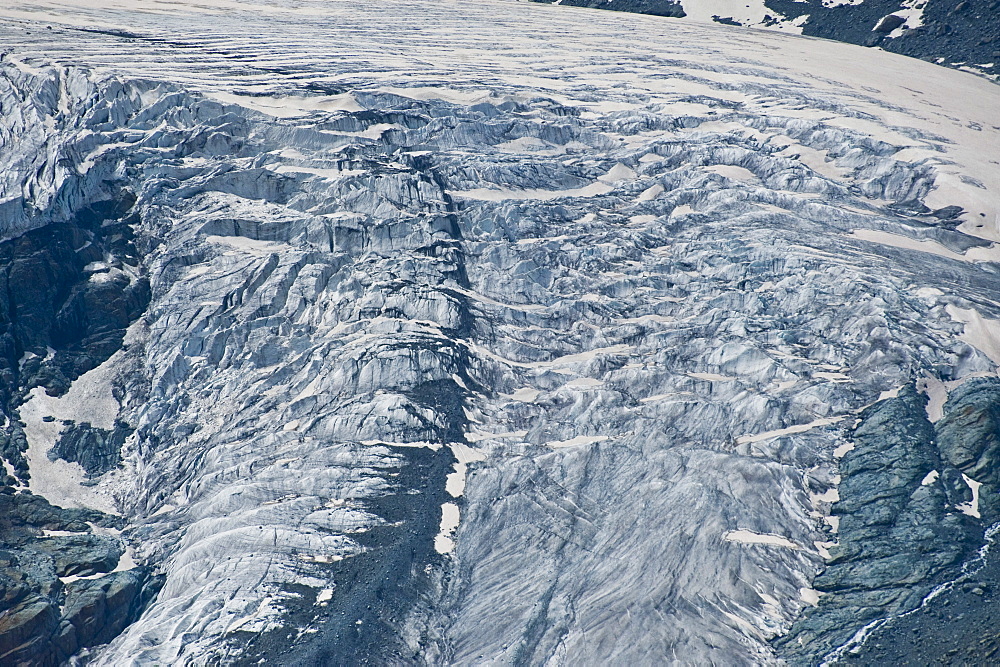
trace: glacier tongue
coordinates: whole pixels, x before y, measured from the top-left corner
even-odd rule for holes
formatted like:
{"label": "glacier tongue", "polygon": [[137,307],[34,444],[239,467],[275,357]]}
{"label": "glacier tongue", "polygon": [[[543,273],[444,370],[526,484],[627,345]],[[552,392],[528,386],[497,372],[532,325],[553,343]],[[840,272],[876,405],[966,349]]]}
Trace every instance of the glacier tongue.
{"label": "glacier tongue", "polygon": [[836,539],[837,464],[860,410],[919,377],[952,382],[996,374],[997,263],[990,261],[1000,238],[1000,140],[987,129],[1000,95],[990,83],[915,61],[843,45],[635,17],[568,12],[502,3],[257,3],[254,12],[211,2],[142,11],[126,2],[40,17],[19,1],[4,10],[0,137],[2,230],[5,240],[65,220],[119,192],[135,193],[130,218],[141,267],[93,266],[91,280],[133,270],[149,281],[149,305],[129,333],[115,385],[120,421],[132,429],[122,453],[128,480],[114,473],[96,478],[115,492],[136,561],[165,574],[165,585],[136,622],[93,655],[97,664],[274,662],[595,663],[644,661],[741,664],[778,660],[769,640],[787,632],[805,608],[824,601],[811,587]]}

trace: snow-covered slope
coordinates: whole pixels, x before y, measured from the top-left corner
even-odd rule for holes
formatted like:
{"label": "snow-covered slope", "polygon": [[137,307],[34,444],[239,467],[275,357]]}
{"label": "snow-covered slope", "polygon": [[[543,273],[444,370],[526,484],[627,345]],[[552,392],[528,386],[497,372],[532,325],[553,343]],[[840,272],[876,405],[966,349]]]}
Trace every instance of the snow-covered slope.
{"label": "snow-covered slope", "polygon": [[[96,664],[307,663],[749,663],[816,660],[836,651],[869,622],[906,612],[973,557],[995,515],[997,483],[978,443],[933,435],[993,396],[959,389],[997,377],[1000,267],[1000,89],[987,81],[910,59],[819,40],[540,5],[417,1],[155,3],[16,0],[0,11],[1,203],[8,283],[21,285],[9,301],[5,381],[12,396],[3,453],[29,490],[59,505],[104,511],[46,522],[26,512],[17,548],[59,554],[90,533],[121,550],[77,580],[57,561],[48,574],[10,560],[4,575],[27,583],[0,618],[0,657],[58,661],[91,645]],[[130,576],[119,596],[135,623],[86,635],[70,596]],[[46,288],[24,262],[45,252],[47,230],[80,257],[79,270]],[[884,525],[902,565],[879,569],[869,528]],[[18,320],[44,299],[52,331]],[[108,326],[87,314],[112,298],[123,305]],[[855,567],[834,582],[837,562]]]}

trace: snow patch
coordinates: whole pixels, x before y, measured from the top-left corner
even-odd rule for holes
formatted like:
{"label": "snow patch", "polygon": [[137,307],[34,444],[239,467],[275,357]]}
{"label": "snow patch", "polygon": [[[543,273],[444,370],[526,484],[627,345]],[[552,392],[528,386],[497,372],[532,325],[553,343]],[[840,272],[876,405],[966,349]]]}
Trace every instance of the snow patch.
{"label": "snow patch", "polygon": [[901,8],[893,13],[898,16],[904,19],[903,24],[891,31],[886,37],[893,38],[902,36],[903,32],[908,29],[915,29],[923,25],[923,15],[924,9],[928,0],[902,0],[901,4]]}
{"label": "snow patch", "polygon": [[751,182],[758,180],[755,174],[746,168],[732,165],[711,165],[705,168],[706,171],[717,174],[729,179],[738,181]]}
{"label": "snow patch", "polygon": [[[25,455],[29,465],[30,480],[29,489],[57,506],[93,508],[110,514],[117,514],[115,503],[107,486],[97,487],[82,485],[86,478],[85,470],[77,463],[48,459],[48,453],[56,443],[64,427],[61,420],[70,420],[80,423],[88,423],[97,428],[112,429],[119,412],[119,405],[112,392],[112,382],[121,359],[120,351],[97,367],[79,377],[63,397],[49,396],[42,387],[35,387],[29,394],[29,398],[19,409],[29,447]],[[44,421],[45,417],[54,417],[55,421]]]}
{"label": "snow patch", "polygon": [[829,549],[836,545],[836,542],[820,541],[814,541],[813,543],[817,553],[825,560],[829,560],[831,556]]}
{"label": "snow patch", "polygon": [[814,589],[806,587],[799,588],[799,594],[800,600],[811,606],[818,606],[821,593]]}
{"label": "snow patch", "polygon": [[606,173],[598,178],[598,180],[607,183],[616,183],[634,179],[638,176],[634,170],[619,162]]}
{"label": "snow patch", "polygon": [[450,443],[449,447],[458,461],[466,464],[478,461],[483,461],[487,459],[486,454],[467,445],[460,443]]}
{"label": "snow patch", "polygon": [[933,240],[917,240],[904,236],[883,231],[864,229],[858,229],[851,232],[848,236],[884,245],[923,252],[964,262],[1000,262],[1000,248],[995,243],[989,246],[971,248],[964,254],[958,253]]}
{"label": "snow patch", "polygon": [[1000,320],[994,320],[985,318],[977,311],[973,309],[965,309],[949,304],[945,308],[953,320],[964,324],[964,332],[959,338],[984,354],[995,363],[1000,365]]}
{"label": "snow patch", "polygon": [[481,89],[459,89],[446,87],[428,86],[417,86],[413,87],[383,87],[378,91],[418,100],[440,100],[454,104],[467,105],[474,105],[484,103],[498,104],[505,102],[506,98],[496,97],[492,91]]}
{"label": "snow patch", "polygon": [[516,390],[511,394],[500,394],[500,396],[509,400],[527,403],[533,403],[542,392],[532,387],[523,387]]}
{"label": "snow patch", "polygon": [[840,417],[822,418],[806,424],[802,424],[752,435],[745,435],[737,438],[737,444],[753,443],[787,435],[805,432],[818,427],[830,425],[841,421],[845,418],[841,415]]}
{"label": "snow patch", "polygon": [[901,389],[907,385],[904,384],[889,390],[882,391],[879,396],[876,402],[878,402],[897,397]]}
{"label": "snow patch", "polygon": [[799,549],[796,545],[787,538],[779,535],[766,533],[766,534],[757,533],[745,530],[733,530],[728,532],[723,536],[726,541],[734,542],[744,544],[756,544],[774,546],[778,546],[793,549]]}
{"label": "snow patch", "polygon": [[651,186],[645,190],[637,197],[636,201],[639,202],[652,201],[665,191],[662,185],[657,184],[652,186]]}
{"label": "snow patch", "polygon": [[690,377],[697,379],[714,382],[725,382],[734,381],[738,378],[714,373],[698,372],[690,372],[686,374]]}
{"label": "snow patch", "polygon": [[559,441],[551,441],[544,443],[547,447],[556,448],[574,447],[593,444],[609,440],[609,436],[605,436],[601,435],[595,436],[580,435],[570,439]]}
{"label": "snow patch", "polygon": [[258,95],[244,95],[216,90],[211,90],[208,96],[226,104],[232,104],[278,118],[290,118],[309,114],[315,112],[355,112],[363,110],[351,93],[325,96],[298,96],[292,95],[285,97]]}
{"label": "snow patch", "polygon": [[834,503],[840,500],[839,491],[836,487],[833,487],[821,494],[816,494],[812,495],[813,504],[820,503]]}
{"label": "snow patch", "polygon": [[440,443],[433,443],[424,441],[402,442],[390,442],[382,440],[365,440],[360,443],[367,446],[382,446],[395,447],[418,448],[427,448],[437,452],[443,445]]}
{"label": "snow patch", "polygon": [[682,0],[681,3],[687,20],[714,23],[714,17],[731,18],[745,26],[764,23],[764,16],[773,16],[777,13],[766,6],[764,0]]}
{"label": "snow patch", "polygon": [[948,396],[948,390],[945,384],[941,380],[929,375],[918,380],[916,386],[918,391],[927,395],[928,399],[926,406],[926,411],[929,421],[936,423],[943,415],[943,408]]}
{"label": "snow patch", "polygon": [[578,378],[563,385],[563,388],[568,389],[582,389],[580,390],[591,389],[603,386],[605,382],[592,378]]}
{"label": "snow patch", "polygon": [[604,182],[595,182],[583,187],[559,190],[530,189],[477,188],[463,191],[446,191],[450,196],[484,201],[499,202],[507,200],[548,200],[560,198],[585,197],[593,197],[603,195],[613,191],[614,186]]}
{"label": "snow patch", "polygon": [[967,515],[977,518],[981,518],[979,507],[979,498],[981,483],[974,480],[963,473],[962,475],[963,479],[972,491],[973,497],[970,502],[956,505],[956,509]]}
{"label": "snow patch", "polygon": [[446,490],[451,496],[456,498],[463,495],[466,483],[467,464],[458,462],[453,465],[454,472],[446,475]]}
{"label": "snow patch", "polygon": [[856,447],[853,442],[847,442],[840,445],[835,448],[832,454],[835,459],[841,458]]}
{"label": "snow patch", "polygon": [[453,536],[460,522],[460,511],[456,504],[450,502],[442,504],[442,517],[439,532],[435,538],[434,543],[435,549],[438,553],[443,554],[451,553],[455,547]]}
{"label": "snow patch", "polygon": [[259,240],[241,236],[230,236],[208,235],[205,240],[210,243],[218,244],[259,255],[266,255],[277,252],[288,246],[284,244],[276,242]]}

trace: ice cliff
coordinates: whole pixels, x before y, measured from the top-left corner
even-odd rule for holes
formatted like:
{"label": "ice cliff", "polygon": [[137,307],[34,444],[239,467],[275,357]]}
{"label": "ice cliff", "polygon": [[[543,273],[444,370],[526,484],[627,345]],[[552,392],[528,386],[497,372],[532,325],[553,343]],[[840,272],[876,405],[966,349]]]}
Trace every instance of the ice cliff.
{"label": "ice cliff", "polygon": [[74,657],[95,664],[705,664],[816,663],[860,654],[870,633],[888,628],[991,557],[986,531],[998,518],[1000,294],[1000,89],[985,80],[894,55],[819,40],[537,5],[411,1],[235,4],[215,0],[166,6],[18,4],[0,11],[0,229],[4,483],[0,501],[0,662],[55,665]]}

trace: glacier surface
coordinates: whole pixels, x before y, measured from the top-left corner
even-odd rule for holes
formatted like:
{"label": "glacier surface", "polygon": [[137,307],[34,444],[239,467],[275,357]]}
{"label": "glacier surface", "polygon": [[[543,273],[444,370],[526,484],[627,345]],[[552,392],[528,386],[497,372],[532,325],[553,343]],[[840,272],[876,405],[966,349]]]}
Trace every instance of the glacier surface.
{"label": "glacier surface", "polygon": [[[906,388],[916,381],[937,411],[966,380],[995,378],[1000,361],[1000,89],[986,80],[891,54],[807,38],[510,2],[12,2],[0,10],[0,234],[6,243],[78,219],[81,211],[106,210],[97,226],[127,225],[135,241],[88,261],[82,285],[115,284],[145,306],[129,311],[116,347],[69,372],[68,387],[21,381],[7,411],[11,432],[25,433],[27,473],[14,486],[54,503],[117,515],[128,560],[163,575],[163,585],[134,622],[99,648],[78,647],[95,664],[378,663],[479,664],[766,664],[783,658],[772,642],[836,592],[813,589],[837,542],[840,460],[855,446],[854,427],[882,403],[909,416],[928,400]],[[119,444],[90,468],[45,456],[60,437],[60,425],[87,422]],[[938,514],[982,538],[985,525],[962,494],[940,491]],[[832,651],[864,626],[816,630]],[[40,348],[16,350],[37,365],[59,357]],[[914,489],[929,471],[913,464]]]}

